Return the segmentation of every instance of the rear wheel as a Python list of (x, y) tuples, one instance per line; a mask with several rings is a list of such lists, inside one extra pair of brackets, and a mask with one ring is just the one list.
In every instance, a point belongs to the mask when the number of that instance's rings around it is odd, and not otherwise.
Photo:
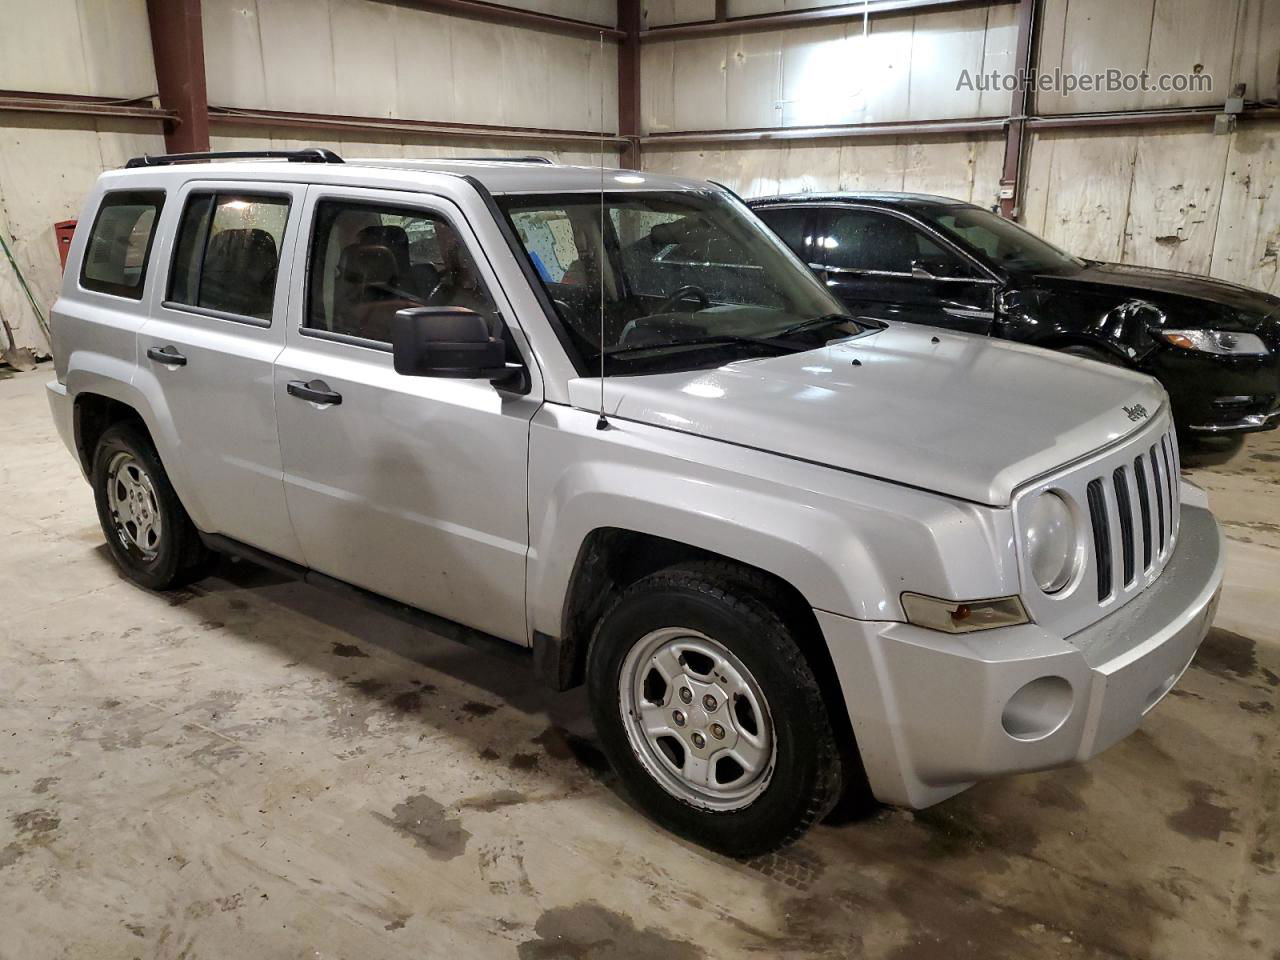
[(698, 563), (661, 570), (631, 585), (600, 620), (589, 653), (587, 677), (594, 720), (613, 765), (633, 798), (661, 825), (700, 844), (734, 856), (754, 856), (793, 841), (831, 809), (841, 793), (841, 763), (828, 713), (816, 680), (789, 627), (761, 597), (769, 594), (767, 583), (751, 583), (754, 574), (720, 563)]
[(173, 488), (146, 433), (133, 423), (118, 423), (105, 430), (96, 448), (91, 478), (100, 522), (111, 553), (121, 570), (131, 579), (149, 589), (161, 590), (181, 586), (202, 576), (209, 555)]

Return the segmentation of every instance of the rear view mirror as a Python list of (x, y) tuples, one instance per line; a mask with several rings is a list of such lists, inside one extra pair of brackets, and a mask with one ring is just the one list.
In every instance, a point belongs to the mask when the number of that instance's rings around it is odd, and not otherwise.
[(510, 372), (505, 362), (506, 348), (502, 340), (492, 336), (486, 319), (475, 311), (458, 307), (419, 307), (402, 309), (393, 316), (391, 327), (394, 368), (401, 375), (469, 379), (495, 379), (507, 377)]
[(921, 261), (913, 261), (911, 267), (911, 275), (913, 279), (922, 280), (932, 280), (937, 279), (936, 275), (929, 270)]

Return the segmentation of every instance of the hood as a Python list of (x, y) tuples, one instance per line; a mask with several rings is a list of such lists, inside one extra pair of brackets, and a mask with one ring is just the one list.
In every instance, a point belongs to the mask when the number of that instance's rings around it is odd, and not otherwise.
[[(605, 407), (613, 416), (758, 449), (991, 505), (1006, 506), (1019, 485), (1109, 444), (1142, 427), (1161, 410), (1165, 392), (1155, 380), (1133, 372), (1014, 343), (894, 323), (882, 331), (801, 353), (734, 362), (715, 369), (606, 379)], [(581, 378), (569, 383), (572, 405), (595, 411), (599, 402), (599, 379)]]
[[(1071, 289), (1092, 288), (1091, 292), (1148, 299), (1166, 309), (1172, 301), (1180, 299), (1197, 301), (1189, 315), (1176, 317), (1176, 323), (1192, 320), (1191, 327), (1226, 321), (1248, 328), (1280, 309), (1280, 298), (1258, 290), (1205, 276), (1157, 268), (1107, 263), (1090, 262), (1083, 270), (1068, 276), (1037, 276), (1036, 285), (1048, 288)], [(1204, 304), (1210, 304), (1219, 309), (1205, 310)]]

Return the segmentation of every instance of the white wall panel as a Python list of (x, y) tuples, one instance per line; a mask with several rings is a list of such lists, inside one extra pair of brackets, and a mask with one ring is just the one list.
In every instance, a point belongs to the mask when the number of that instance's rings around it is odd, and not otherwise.
[(1204, 273), (1280, 293), (1277, 263), (1280, 252), (1280, 198), (1272, 187), (1280, 173), (1280, 124), (1250, 123), (1231, 136), (1214, 136), (1201, 124), (1146, 131), (1048, 131), (1032, 136), (1024, 222), (1030, 229), (1081, 256)]
[(1002, 140), (998, 137), (963, 138), (932, 136), (925, 138), (861, 138), (857, 140), (814, 140), (732, 145), (719, 148), (646, 149), (643, 154), (644, 169), (723, 182), (744, 196), (843, 190), (881, 190), (926, 192), (949, 196), (987, 206), (994, 204), (1003, 154)]
[(1210, 272), (1225, 279), (1248, 283), (1280, 294), (1280, 189), (1280, 125), (1250, 126), (1233, 135), (1226, 165), (1227, 174), (1224, 183)]
[(642, 0), (642, 20), (646, 27), (713, 19), (715, 11), (715, 0)]
[(204, 0), (209, 97), (212, 104), (244, 108), (588, 130), (602, 129), (600, 101), (603, 92), (605, 130), (617, 130), (617, 45), (539, 30), (490, 23), (367, 0)]
[(151, 57), (149, 28), (143, 0), (5, 0), (0, 7), (0, 89), (80, 94), (126, 98), (149, 96), (157, 91)]
[[(1255, 80), (1259, 59), (1274, 64), (1280, 18), (1274, 0), (1125, 0), (1122, 8), (1113, 0), (1047, 0), (1040, 41), (1040, 64), (1042, 72), (1062, 71), (1090, 75), (1116, 69), (1126, 73), (1149, 72), (1153, 81), (1162, 74), (1203, 74), (1213, 78), (1213, 91), (1194, 92), (1128, 91), (1077, 91), (1065, 97), (1056, 93), (1040, 94), (1038, 110), (1044, 113), (1065, 113), (1221, 104), (1229, 93), (1233, 60), (1237, 47), (1251, 51), (1250, 70)], [(1271, 27), (1271, 40), (1256, 30)]]
[[(870, 22), (867, 33), (859, 20), (728, 36), (690, 38), (646, 44), (642, 52), (642, 90), (644, 131), (729, 129), (777, 126), (793, 127), (1003, 115), (1009, 110), (1009, 92), (983, 93), (976, 79), (987, 70), (1010, 70), (1017, 50), (1013, 6), (1000, 5), (916, 15), (881, 17)], [(960, 88), (963, 70), (975, 81)]]

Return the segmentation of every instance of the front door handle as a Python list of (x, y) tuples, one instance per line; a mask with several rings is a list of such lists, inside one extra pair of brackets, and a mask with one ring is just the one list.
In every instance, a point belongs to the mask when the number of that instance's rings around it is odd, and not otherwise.
[(171, 344), (160, 348), (154, 347), (148, 348), (146, 355), (151, 360), (171, 366), (182, 366), (187, 364), (187, 358), (183, 355)]
[(339, 405), (342, 401), (342, 395), (331, 390), (325, 382), (317, 379), (309, 381), (294, 380), (287, 383), (287, 392), (292, 395), (311, 402), (327, 405)]

